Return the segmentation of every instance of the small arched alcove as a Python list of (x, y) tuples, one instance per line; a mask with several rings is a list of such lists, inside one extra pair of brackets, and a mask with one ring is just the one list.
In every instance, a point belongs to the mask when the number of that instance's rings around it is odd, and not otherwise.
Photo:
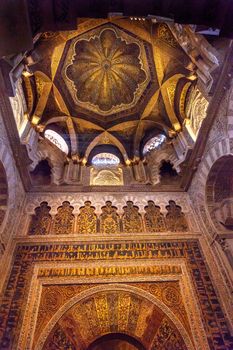
[(215, 162), (211, 168), (207, 178), (206, 187), (206, 199), (207, 205), (209, 212), (214, 224), (218, 230), (233, 230), (233, 155), (228, 155), (220, 158)]
[(37, 165), (34, 170), (30, 173), (31, 178), (34, 185), (49, 185), (51, 182), (51, 167), (48, 160), (46, 159), (42, 159)]

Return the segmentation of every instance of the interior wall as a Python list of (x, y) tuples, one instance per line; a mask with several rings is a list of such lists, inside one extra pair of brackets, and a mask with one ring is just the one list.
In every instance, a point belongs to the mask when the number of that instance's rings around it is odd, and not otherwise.
[[(4, 107), (3, 99), (0, 105), (0, 161), (4, 169), (6, 176), (6, 185), (8, 190), (7, 197), (7, 203), (4, 218), (0, 226), (0, 275), (3, 276), (0, 280), (0, 291), (4, 280), (7, 265), (9, 262), (9, 255), (7, 251), (12, 242), (12, 237), (14, 236), (16, 225), (18, 226), (19, 218), (20, 213), (24, 203), (25, 194), (21, 180), (18, 171), (16, 167), (14, 158), (11, 149), (3, 120), (3, 115), (6, 119), (6, 111)], [(2, 263), (4, 260), (4, 264)]]
[[(168, 316), (179, 330), (183, 328), (179, 349), (223, 349), (233, 346), (227, 319), (224, 314), (215, 284), (209, 271), (210, 254), (206, 242), (201, 239), (201, 231), (187, 193), (130, 193), (132, 194), (95, 192), (82, 194), (58, 193), (28, 193), (12, 249), (13, 256), (12, 267), (9, 273), (3, 295), (4, 303), (0, 310), (0, 317), (3, 321), (0, 325), (0, 349), (43, 349), (50, 334), (49, 341), (53, 341), (63, 334), (68, 345), (70, 340), (72, 318), (80, 325), (74, 328), (79, 331), (84, 343), (79, 349), (84, 349), (96, 338), (100, 337), (105, 328), (111, 333), (116, 328), (120, 331), (124, 330), (133, 337), (133, 328), (147, 349), (167, 330), (168, 334), (172, 334), (172, 328), (162, 322), (151, 340), (151, 334), (147, 301), (142, 305), (135, 298), (129, 298), (130, 293), (136, 292), (157, 304)], [(122, 220), (127, 201), (131, 201), (138, 210), (127, 211), (129, 227), (134, 229), (111, 234), (100, 230), (80, 233), (78, 217), (88, 200), (100, 221), (108, 200), (112, 202)], [(185, 231), (172, 229), (159, 230), (155, 219), (156, 230), (147, 231), (146, 226), (136, 232), (135, 221), (138, 225), (137, 212), (144, 221), (147, 211), (148, 201), (154, 201), (155, 205), (160, 207), (160, 212), (166, 219), (172, 199), (180, 209), (172, 217), (173, 222), (186, 219), (189, 228)], [(53, 231), (58, 218), (61, 225), (67, 225), (67, 213), (64, 209), (64, 202), (69, 204), (66, 208), (73, 207), (72, 214), (77, 220), (70, 233)], [(43, 206), (48, 209), (51, 221), (44, 215), (35, 224), (42, 223), (37, 234), (29, 235), (30, 224), (37, 214), (41, 203), (48, 202)], [(123, 290), (123, 296), (118, 296), (118, 312), (111, 301), (111, 295), (119, 290)], [(85, 324), (84, 320), (93, 319), (97, 314), (95, 335), (88, 331), (92, 326)], [(67, 316), (66, 312), (74, 304), (77, 311)], [(163, 350), (176, 343), (169, 343), (165, 336)], [(107, 216), (108, 224), (115, 216), (115, 210)], [(51, 231), (41, 230), (47, 227), (49, 221), (52, 226)], [(55, 326), (58, 330), (55, 337), (51, 333)], [(115, 311), (115, 322), (109, 315), (113, 315)], [(134, 307), (141, 312), (135, 314)], [(91, 216), (87, 215), (87, 225)], [(153, 318), (159, 317), (157, 311)], [(82, 314), (87, 315), (80, 320)]]
[(213, 267), (213, 271), (218, 270), (223, 278), (216, 278), (215, 281), (217, 287), (222, 296), (222, 300), (224, 305), (226, 314), (228, 314), (231, 324), (233, 324), (232, 312), (233, 304), (233, 300), (232, 293), (233, 289), (232, 258), (231, 245), (228, 244), (229, 239), (232, 239), (231, 231), (226, 232), (223, 227), (221, 231), (220, 223), (216, 224), (217, 219), (211, 215), (209, 198), (215, 194), (209, 192), (214, 189), (209, 185), (208, 178), (211, 173), (211, 169), (215, 166), (216, 162), (223, 157), (233, 155), (233, 90), (231, 81), (230, 89), (226, 91), (221, 101), (215, 121), (211, 128), (203, 155), (191, 185), (188, 191), (201, 229), (203, 233), (203, 239), (205, 239), (210, 248), (210, 253), (216, 263)]

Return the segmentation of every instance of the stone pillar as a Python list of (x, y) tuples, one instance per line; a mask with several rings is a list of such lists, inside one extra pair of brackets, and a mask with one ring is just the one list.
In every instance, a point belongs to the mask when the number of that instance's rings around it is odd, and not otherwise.
[(64, 175), (64, 182), (68, 184), (70, 184), (79, 183), (81, 178), (81, 167), (80, 162), (76, 162), (72, 160), (69, 160), (68, 163), (65, 164)]
[(146, 182), (147, 178), (146, 171), (145, 173), (145, 168), (142, 160), (137, 160), (139, 161), (136, 161), (132, 164), (134, 177), (137, 182)]

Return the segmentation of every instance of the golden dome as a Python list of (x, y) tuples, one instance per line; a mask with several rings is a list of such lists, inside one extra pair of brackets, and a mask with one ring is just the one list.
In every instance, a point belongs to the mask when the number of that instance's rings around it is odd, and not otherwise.
[(97, 36), (92, 36), (89, 40), (83, 39), (76, 41), (74, 48), (74, 53), (72, 59), (72, 63), (66, 67), (66, 76), (72, 83), (75, 93), (75, 97), (79, 103), (87, 103), (104, 114), (111, 114), (116, 107), (125, 109), (135, 103), (138, 92), (144, 89), (144, 84), (147, 79), (146, 72), (142, 67), (142, 63), (140, 57), (140, 48), (136, 42), (129, 43), (124, 39), (115, 31), (114, 27), (104, 28)]

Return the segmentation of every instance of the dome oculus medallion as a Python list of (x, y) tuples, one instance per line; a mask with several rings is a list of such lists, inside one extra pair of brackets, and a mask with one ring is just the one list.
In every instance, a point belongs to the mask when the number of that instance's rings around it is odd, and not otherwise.
[(142, 95), (150, 80), (150, 72), (146, 63), (146, 53), (143, 43), (119, 28), (112, 25), (99, 29), (99, 32), (91, 31), (73, 39), (69, 49), (63, 66), (62, 73), (64, 80), (71, 95), (76, 105), (81, 106), (91, 111), (104, 115), (109, 115), (133, 107)]

